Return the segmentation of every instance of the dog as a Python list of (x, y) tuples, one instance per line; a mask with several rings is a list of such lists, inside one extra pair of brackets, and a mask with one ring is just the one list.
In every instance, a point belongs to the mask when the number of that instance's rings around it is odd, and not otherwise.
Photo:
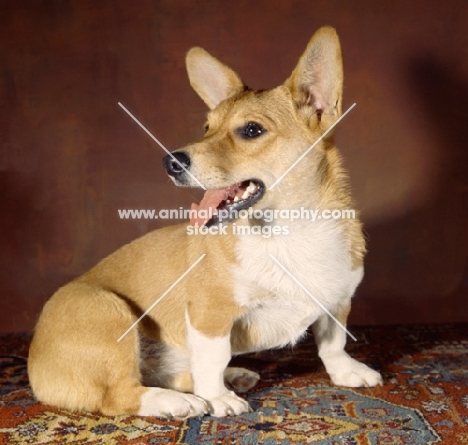
[[(345, 353), (345, 327), (355, 289), (362, 279), (366, 247), (360, 219), (304, 218), (284, 221), (280, 218), (282, 210), (313, 209), (333, 211), (354, 208), (344, 171), (331, 129), (342, 114), (343, 69), (339, 39), (334, 28), (324, 27), (315, 32), (292, 74), (281, 86), (267, 90), (250, 90), (238, 75), (199, 46), (188, 51), (186, 63), (190, 84), (209, 108), (204, 137), (173, 152), (162, 161), (175, 185), (207, 188), (202, 201), (191, 208), (199, 215), (203, 210), (212, 212), (205, 218), (194, 216), (190, 225), (184, 223), (155, 230), (115, 251), (88, 272), (58, 290), (45, 305), (37, 323), (29, 354), (28, 369), (31, 386), (38, 401), (71, 410), (99, 412), (105, 415), (161, 416), (181, 419), (209, 414), (220, 417), (249, 412), (249, 404), (239, 394), (252, 388), (260, 378), (255, 372), (228, 366), (232, 356), (295, 344), (312, 325), (319, 355), (333, 383), (349, 387), (374, 386), (383, 383), (380, 374)], [(269, 210), (275, 218), (262, 218), (261, 213)], [(200, 233), (217, 227), (222, 233)], [(242, 210), (252, 217), (240, 218)]]

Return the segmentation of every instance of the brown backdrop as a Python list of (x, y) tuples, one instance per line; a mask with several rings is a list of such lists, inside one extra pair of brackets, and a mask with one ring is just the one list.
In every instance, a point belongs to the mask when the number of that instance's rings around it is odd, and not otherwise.
[(369, 240), (366, 279), (359, 289), (351, 322), (361, 324), (468, 321), (467, 217), (468, 213), (468, 75), (468, 4), (464, 1), (307, 1), (273, 0), (224, 2), (168, 0), (28, 1), (2, 0), (0, 7), (0, 163), (1, 237), (0, 331), (31, 330), (43, 303), (57, 287), (81, 273), (123, 243), (162, 225), (163, 221), (120, 221), (118, 208), (154, 209), (186, 207), (200, 192), (175, 188), (168, 180), (161, 165), (162, 151), (117, 105), (120, 100), (171, 150), (201, 135), (206, 108), (190, 88), (184, 68), (184, 53), (193, 45), (203, 46), (238, 71), (251, 88), (274, 87), (287, 77), (313, 32), (325, 23), (336, 27), (341, 37), (345, 64), (345, 108), (356, 101), (357, 107), (339, 124), (338, 141), (351, 174), (352, 186), (364, 218)]

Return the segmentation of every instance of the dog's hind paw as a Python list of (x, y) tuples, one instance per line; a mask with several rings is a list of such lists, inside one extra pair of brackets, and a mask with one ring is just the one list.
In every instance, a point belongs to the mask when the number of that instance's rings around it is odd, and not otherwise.
[(199, 417), (208, 413), (208, 405), (204, 400), (191, 394), (187, 394), (171, 390), (159, 388), (149, 388), (142, 397), (140, 409), (137, 415), (144, 416), (166, 417), (169, 418), (184, 419), (192, 417)]
[(209, 405), (210, 410), (210, 414), (217, 417), (221, 417), (239, 415), (246, 412), (250, 412), (250, 407), (247, 401), (239, 397), (232, 391), (228, 391), (228, 392), (224, 394), (213, 399), (207, 401)]
[(229, 367), (224, 371), (224, 380), (227, 387), (235, 391), (235, 392), (242, 393), (246, 392), (256, 385), (260, 379), (260, 375), (252, 371), (243, 368)]

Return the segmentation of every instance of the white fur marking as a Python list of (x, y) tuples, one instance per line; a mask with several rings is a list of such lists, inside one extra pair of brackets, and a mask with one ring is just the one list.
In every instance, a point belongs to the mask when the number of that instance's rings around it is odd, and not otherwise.
[(268, 254), (291, 278), (300, 288), (304, 290), (304, 292), (316, 302), (337, 324), (340, 328), (344, 330), (354, 341), (358, 341), (346, 328), (346, 327), (341, 324), (340, 321), (335, 318), (322, 303), (313, 296), (305, 287), (300, 281), (296, 279), (294, 275), (288, 270), (271, 254)]
[(314, 325), (315, 339), (318, 347), (319, 355), (333, 383), (340, 386), (353, 387), (370, 387), (382, 384), (382, 379), (379, 373), (373, 370), (364, 364), (359, 362), (348, 355), (344, 350), (346, 340), (346, 336), (342, 330), (338, 329), (336, 324), (325, 315)]
[(208, 411), (205, 401), (200, 398), (190, 394), (186, 394), (171, 390), (160, 388), (150, 388), (141, 396), (141, 406), (138, 415), (143, 416), (152, 416), (171, 417), (183, 419), (182, 418), (203, 416)]
[(223, 374), (231, 357), (230, 348), (230, 337), (207, 337), (191, 326), (188, 314), (186, 314), (188, 347), (190, 358), (190, 365), (192, 376), (194, 383), (194, 393), (206, 399), (210, 399), (218, 396), (226, 392), (224, 381)]
[(187, 336), (188, 345), (190, 356), (190, 361), (192, 377), (194, 388), (194, 394), (203, 398), (208, 401), (210, 408), (210, 413), (215, 416), (220, 417), (228, 415), (237, 415), (249, 410), (248, 403), (227, 389), (224, 384), (224, 372), (231, 358), (230, 340), (230, 336), (209, 338), (192, 327), (188, 314), (186, 312)]
[[(255, 236), (242, 236), (237, 245), (237, 254), (240, 264), (234, 268), (235, 298), (237, 303), (247, 309), (246, 314), (240, 322), (245, 328), (254, 333), (259, 342), (249, 350), (254, 351), (293, 344), (303, 335), (309, 326), (324, 314), (324, 310), (291, 280), (268, 256), (273, 254), (304, 286), (327, 310), (333, 313), (340, 303), (349, 299), (362, 278), (363, 272), (362, 267), (352, 270), (352, 262), (339, 224), (333, 220), (318, 220), (314, 222), (299, 220), (290, 223), (290, 233), (286, 236), (279, 236), (266, 239)], [(239, 353), (248, 351), (233, 351)]]

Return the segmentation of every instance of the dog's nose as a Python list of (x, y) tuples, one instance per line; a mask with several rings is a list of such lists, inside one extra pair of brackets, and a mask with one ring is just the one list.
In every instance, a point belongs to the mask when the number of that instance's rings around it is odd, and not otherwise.
[(178, 176), (184, 172), (185, 170), (189, 168), (190, 164), (190, 158), (186, 153), (182, 152), (177, 152), (170, 155), (168, 155), (163, 158), (163, 163), (166, 170), (169, 175), (174, 177)]

